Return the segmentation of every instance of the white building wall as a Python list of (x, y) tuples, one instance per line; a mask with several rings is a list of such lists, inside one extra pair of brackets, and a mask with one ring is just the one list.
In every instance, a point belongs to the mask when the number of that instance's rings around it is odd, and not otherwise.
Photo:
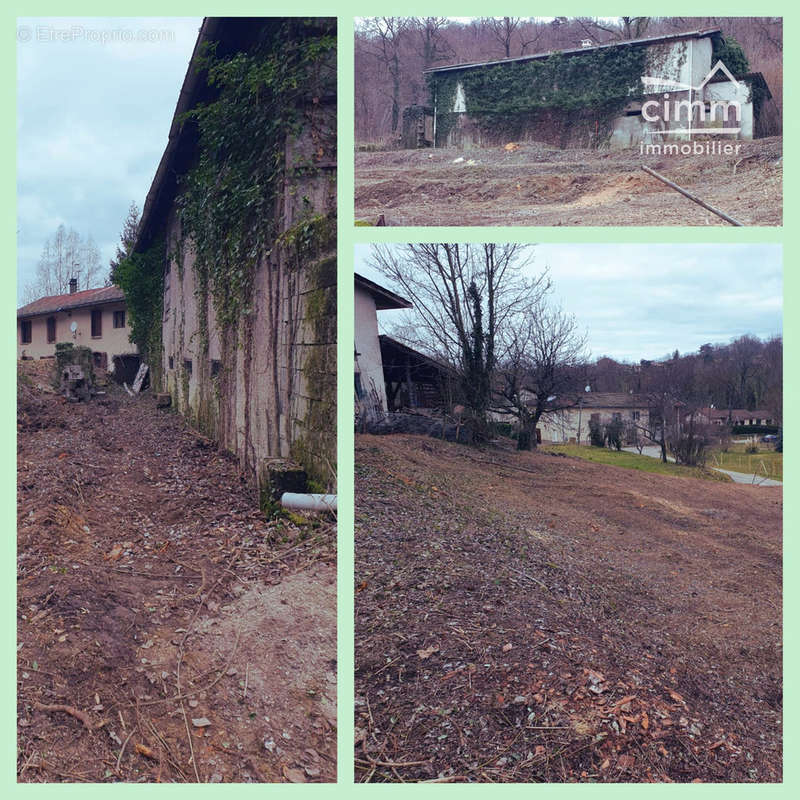
[[(29, 318), (31, 322), (31, 343), (22, 343), (20, 323), (17, 324), (18, 358), (31, 358), (36, 359), (55, 356), (55, 344), (69, 342), (75, 345), (88, 347), (97, 352), (107, 353), (110, 366), (113, 356), (137, 353), (136, 345), (129, 341), (130, 329), (127, 311), (125, 317), (125, 328), (113, 328), (114, 311), (126, 310), (125, 303), (121, 301), (117, 303), (107, 303), (94, 308), (102, 311), (101, 337), (91, 337), (91, 318), (92, 306), (49, 314), (44, 314)], [(47, 343), (47, 320), (50, 316), (56, 318), (56, 333), (55, 342)], [(70, 328), (72, 322), (77, 323), (77, 330), (73, 333)]]
[(377, 313), (375, 302), (371, 294), (355, 284), (355, 371), (360, 373), (361, 386), (368, 398), (372, 397), (376, 411), (387, 413), (387, 403), (380, 346), (378, 336)]

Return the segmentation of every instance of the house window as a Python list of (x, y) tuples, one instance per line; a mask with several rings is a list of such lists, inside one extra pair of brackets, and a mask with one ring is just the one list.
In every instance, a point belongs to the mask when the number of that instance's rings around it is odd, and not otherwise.
[(174, 369), (174, 357), (169, 355), (168, 360), (168, 367), (170, 370)]
[(640, 411), (634, 410), (631, 415), (632, 415), (632, 419), (635, 421), (639, 421), (640, 419)]
[(49, 317), (47, 320), (47, 343), (54, 343), (56, 340), (56, 321), (55, 317)]
[(102, 310), (91, 310), (91, 334), (92, 338), (102, 338)]
[(113, 326), (115, 329), (120, 328), (124, 328), (126, 323), (125, 316), (125, 309), (119, 310), (113, 312)]
[(185, 369), (188, 376), (192, 376), (192, 360), (188, 359), (185, 359), (183, 363)]
[(217, 359), (211, 359), (211, 377), (214, 378), (218, 377), (220, 372), (221, 366), (221, 361)]
[(21, 344), (30, 344), (32, 341), (32, 322), (29, 320), (23, 320), (20, 322), (21, 340)]

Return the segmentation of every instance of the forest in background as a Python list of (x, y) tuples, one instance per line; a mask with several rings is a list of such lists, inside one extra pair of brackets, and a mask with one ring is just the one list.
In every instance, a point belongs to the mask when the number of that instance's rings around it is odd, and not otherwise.
[(556, 18), (480, 17), (467, 22), (445, 17), (376, 17), (357, 20), (355, 31), (355, 137), (357, 143), (380, 142), (390, 144), (399, 136), (402, 109), (416, 103), (424, 106), (428, 101), (428, 92), (423, 72), (427, 69), (451, 64), (508, 58), (579, 47), (583, 40), (590, 39), (596, 44), (719, 27), (725, 36), (733, 38), (742, 46), (752, 71), (762, 72), (780, 114), (782, 110), (782, 19), (778, 17), (681, 17)]

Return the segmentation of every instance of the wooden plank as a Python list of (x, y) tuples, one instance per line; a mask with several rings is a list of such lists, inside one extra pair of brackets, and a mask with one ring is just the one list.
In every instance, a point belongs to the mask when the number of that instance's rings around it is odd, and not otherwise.
[(148, 371), (148, 365), (142, 363), (140, 366), (134, 381), (133, 384), (133, 393), (138, 395), (140, 393), (143, 382), (146, 375)]

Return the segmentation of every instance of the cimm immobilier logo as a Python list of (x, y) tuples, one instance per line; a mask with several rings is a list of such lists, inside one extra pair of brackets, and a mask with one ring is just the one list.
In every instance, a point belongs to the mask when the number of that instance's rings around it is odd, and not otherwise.
[[(643, 119), (651, 125), (645, 134), (651, 141), (640, 143), (640, 152), (659, 155), (668, 154), (698, 155), (715, 153), (728, 155), (738, 153), (742, 145), (712, 141), (685, 143), (652, 142), (653, 137), (676, 137), (692, 139), (693, 135), (701, 133), (705, 136), (735, 136), (741, 132), (741, 102), (738, 98), (741, 85), (721, 61), (717, 61), (701, 83), (697, 86), (661, 77), (645, 76), (641, 78), (646, 91), (663, 93), (660, 99), (652, 98), (643, 103), (641, 111)], [(722, 73), (730, 84), (734, 98), (703, 100), (703, 89), (717, 73)], [(723, 124), (705, 126), (707, 121)], [(672, 97), (672, 93), (682, 93), (680, 97)], [(678, 127), (671, 126), (678, 122)]]

